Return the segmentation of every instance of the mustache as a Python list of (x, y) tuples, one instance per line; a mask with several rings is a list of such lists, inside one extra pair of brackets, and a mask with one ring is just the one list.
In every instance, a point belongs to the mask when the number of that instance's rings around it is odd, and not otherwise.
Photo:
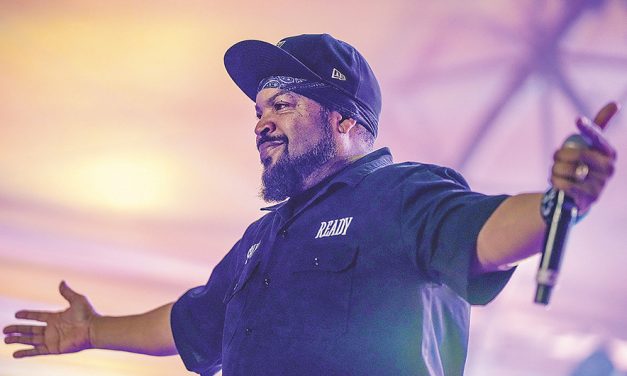
[(277, 142), (287, 143), (287, 137), (283, 136), (269, 136), (263, 135), (256, 141), (257, 148), (258, 150), (261, 145), (262, 144), (266, 142), (274, 142), (279, 141)]

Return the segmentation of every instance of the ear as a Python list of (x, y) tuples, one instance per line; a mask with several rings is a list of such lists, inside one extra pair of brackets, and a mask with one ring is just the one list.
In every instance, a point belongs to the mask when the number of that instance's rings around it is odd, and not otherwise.
[(348, 134), (353, 127), (357, 124), (356, 120), (355, 120), (351, 118), (341, 118), (338, 125), (338, 130), (339, 132), (344, 134)]

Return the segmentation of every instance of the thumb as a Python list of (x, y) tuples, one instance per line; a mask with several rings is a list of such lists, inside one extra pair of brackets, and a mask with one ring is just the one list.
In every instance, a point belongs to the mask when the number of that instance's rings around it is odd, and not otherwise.
[(589, 146), (612, 158), (615, 158), (616, 154), (615, 150), (602, 134), (600, 127), (593, 123), (585, 117), (579, 117), (576, 123), (577, 127), (580, 131), (582, 136), (589, 142)]
[(59, 286), (59, 291), (62, 296), (71, 304), (75, 302), (83, 296), (77, 293), (68, 286), (65, 281), (62, 281)]
[(620, 107), (617, 102), (610, 102), (603, 107), (597, 114), (595, 117), (594, 122), (597, 125), (602, 129), (606, 128), (607, 124), (614, 115), (619, 111)]

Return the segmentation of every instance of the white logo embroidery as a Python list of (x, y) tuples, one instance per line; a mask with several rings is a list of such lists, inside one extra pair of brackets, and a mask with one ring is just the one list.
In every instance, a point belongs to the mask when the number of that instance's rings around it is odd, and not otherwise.
[(259, 247), (260, 243), (260, 242), (252, 245), (249, 249), (247, 253), (246, 258), (245, 264), (247, 263), (249, 259), (251, 259), (254, 254)]
[(285, 40), (283, 40), (279, 41), (276, 45), (277, 47), (281, 48), (285, 42)]
[(346, 76), (338, 70), (335, 67), (332, 72), (332, 78), (335, 79), (343, 81), (346, 81)]
[(316, 239), (321, 238), (340, 235), (345, 236), (348, 229), (354, 217), (347, 217), (345, 218), (337, 219), (329, 221), (322, 222), (318, 231), (315, 237)]

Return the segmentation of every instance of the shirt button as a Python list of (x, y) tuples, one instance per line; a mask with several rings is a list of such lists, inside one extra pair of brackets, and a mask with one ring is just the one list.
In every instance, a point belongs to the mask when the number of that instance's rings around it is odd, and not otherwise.
[(319, 266), (319, 258), (317, 257), (315, 257), (313, 261), (314, 266), (317, 266), (315, 267)]
[(281, 238), (285, 238), (287, 237), (287, 233), (288, 233), (287, 229), (283, 229), (280, 233)]
[(252, 334), (252, 329), (248, 327), (246, 328), (245, 329), (245, 333), (247, 336)]
[(265, 286), (265, 287), (269, 287), (270, 285), (270, 279), (269, 277), (265, 277), (263, 282)]

